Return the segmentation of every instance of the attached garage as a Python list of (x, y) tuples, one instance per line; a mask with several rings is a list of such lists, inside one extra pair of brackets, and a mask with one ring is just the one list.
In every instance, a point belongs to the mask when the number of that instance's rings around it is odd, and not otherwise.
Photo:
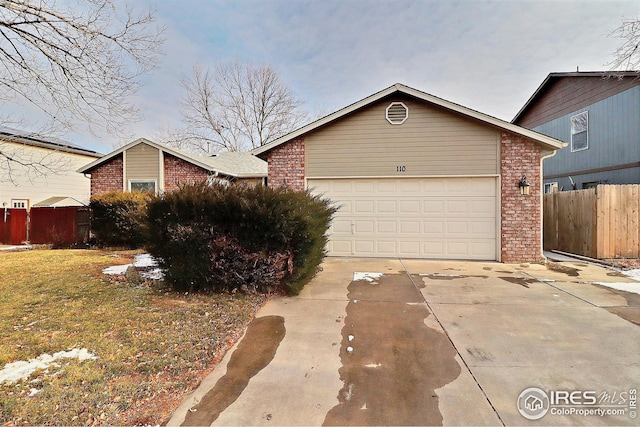
[(335, 216), (330, 231), (329, 256), (393, 257), (495, 260), (499, 253), (496, 244), (497, 179), (493, 177), (465, 177), (461, 178), (405, 178), (308, 180), (308, 186), (313, 193), (321, 194), (332, 200), (339, 209)]
[[(384, 257), (490, 260), (509, 262), (542, 260), (541, 228), (541, 158), (564, 146), (561, 142), (405, 86), (397, 84), (334, 113), (255, 150), (254, 154), (268, 161), (268, 185), (289, 187), (323, 195), (339, 207), (329, 231), (328, 255), (335, 256)], [(523, 177), (531, 187), (527, 196), (518, 188)]]

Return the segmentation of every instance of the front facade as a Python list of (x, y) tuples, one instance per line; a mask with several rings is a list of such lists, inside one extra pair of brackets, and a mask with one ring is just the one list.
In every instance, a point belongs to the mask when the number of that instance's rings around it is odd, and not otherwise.
[[(6, 128), (0, 128), (0, 151), (4, 154), (0, 166), (0, 207), (6, 208), (29, 209), (33, 206), (53, 197), (60, 197), (60, 202), (66, 206), (88, 203), (90, 194), (90, 183), (88, 179), (76, 173), (77, 168), (100, 157), (99, 153), (63, 141)], [(72, 204), (65, 204), (61, 201), (67, 201)]]
[(567, 147), (557, 152), (556, 156), (544, 161), (544, 184), (546, 192), (589, 188), (601, 184), (640, 184), (640, 74), (633, 72), (608, 73), (602, 72), (550, 73), (544, 81), (513, 120), (513, 123), (566, 142)]
[[(560, 142), (399, 84), (384, 90), (255, 150), (254, 154), (268, 161), (268, 183), (272, 186), (285, 185), (298, 190), (308, 189), (331, 199), (339, 208), (331, 225), (328, 254), (336, 256), (392, 257), (492, 260), (508, 262), (541, 260), (541, 157), (562, 146)], [(529, 184), (529, 195), (523, 195), (518, 184), (524, 176)]]
[(202, 156), (189, 153), (142, 138), (77, 169), (79, 173), (90, 174), (91, 196), (113, 191), (150, 191), (158, 193), (176, 190), (181, 185), (197, 183), (208, 179), (212, 180), (237, 181), (253, 185), (260, 184), (267, 175), (267, 163), (247, 153), (224, 153), (214, 156)]

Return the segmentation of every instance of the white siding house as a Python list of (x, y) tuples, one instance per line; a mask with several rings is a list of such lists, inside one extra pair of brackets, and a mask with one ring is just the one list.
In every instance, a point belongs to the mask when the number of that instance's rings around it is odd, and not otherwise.
[(67, 142), (59, 140), (26, 133), (6, 128), (0, 128), (0, 207), (29, 209), (34, 205), (52, 197), (71, 198), (87, 205), (90, 195), (90, 179), (76, 172), (78, 168), (100, 157), (100, 153), (79, 147)]

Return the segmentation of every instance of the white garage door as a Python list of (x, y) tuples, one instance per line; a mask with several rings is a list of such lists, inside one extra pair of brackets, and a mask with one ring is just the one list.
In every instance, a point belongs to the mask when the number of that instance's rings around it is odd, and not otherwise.
[(330, 229), (328, 253), (333, 256), (391, 257), (497, 260), (496, 233), (496, 177), (477, 177), (472, 178), (329, 179), (309, 179), (308, 186), (314, 194), (322, 194), (333, 201), (339, 207)]

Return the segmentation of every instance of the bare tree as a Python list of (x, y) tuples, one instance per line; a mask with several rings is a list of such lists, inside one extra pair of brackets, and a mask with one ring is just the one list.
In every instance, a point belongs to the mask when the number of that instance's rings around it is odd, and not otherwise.
[(607, 64), (612, 71), (619, 70), (638, 70), (640, 67), (640, 19), (631, 19), (627, 20), (623, 20), (622, 24), (608, 36), (622, 39), (622, 43), (614, 53), (614, 60)]
[(192, 76), (182, 80), (184, 95), (180, 103), (184, 129), (171, 132), (163, 137), (166, 141), (185, 148), (201, 152), (238, 151), (250, 150), (270, 142), (302, 125), (309, 118), (292, 92), (282, 81), (278, 73), (269, 65), (256, 66), (235, 61), (220, 64), (212, 70), (194, 67)]
[(34, 184), (36, 180), (53, 175), (67, 173), (69, 172), (70, 163), (69, 158), (63, 156), (59, 150), (51, 149), (35, 149), (27, 145), (23, 144), (19, 135), (13, 135), (2, 132), (0, 134), (0, 183), (8, 182), (16, 186), (23, 184), (27, 181)]
[(10, 104), (30, 104), (50, 118), (52, 125), (67, 130), (82, 128), (93, 132), (99, 129), (114, 133), (123, 128), (125, 124), (137, 119), (137, 109), (128, 98), (138, 89), (140, 76), (155, 66), (159, 47), (162, 43), (162, 29), (150, 27), (154, 18), (150, 12), (137, 16), (130, 9), (110, 0), (72, 0), (61, 2), (30, 0), (0, 0), (0, 101)]

